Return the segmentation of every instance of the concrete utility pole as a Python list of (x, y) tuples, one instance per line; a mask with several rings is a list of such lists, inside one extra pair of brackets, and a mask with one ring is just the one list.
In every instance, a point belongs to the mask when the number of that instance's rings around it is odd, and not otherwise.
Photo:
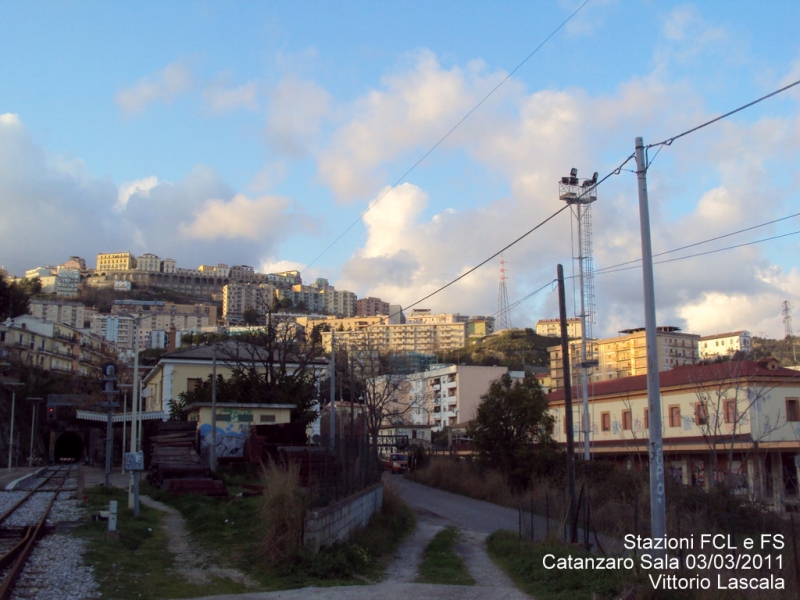
[(335, 449), (335, 333), (333, 329), (331, 329), (331, 348), (330, 371), (330, 417), (329, 422), (330, 432), (330, 447)]
[(216, 469), (217, 465), (216, 447), (217, 443), (216, 436), (216, 402), (217, 398), (216, 379), (216, 342), (213, 343), (212, 350), (212, 372), (211, 409), (212, 413), (211, 418), (211, 443), (209, 451), (209, 467), (213, 473)]
[(657, 330), (652, 253), (646, 173), (647, 169), (642, 138), (638, 136), (635, 140), (635, 154), (637, 170), (642, 256), (646, 338), (647, 366), (647, 381), (649, 416), (649, 460), (651, 515), (651, 537), (662, 538), (666, 535), (666, 508), (662, 424), (658, 363)]
[(33, 453), (34, 449), (35, 427), (36, 418), (38, 403), (44, 399), (36, 397), (37, 398), (28, 398), (28, 401), (32, 403), (31, 435), (30, 438), (29, 462), (28, 466), (31, 467), (33, 466)]
[[(574, 513), (577, 508), (576, 493), (574, 430), (572, 400), (572, 386), (570, 372), (570, 365), (569, 344), (563, 269), (562, 265), (558, 264), (557, 269), (561, 340), (562, 364), (564, 375), (565, 414), (565, 421), (567, 444), (567, 461), (568, 489), (570, 502), (567, 517), (570, 528), (574, 522)], [(570, 539), (575, 538), (575, 533), (570, 530)]]

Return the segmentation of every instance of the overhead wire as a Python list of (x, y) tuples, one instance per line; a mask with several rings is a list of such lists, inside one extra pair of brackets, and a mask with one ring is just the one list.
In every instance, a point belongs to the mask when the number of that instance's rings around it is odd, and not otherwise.
[(585, 1), (559, 25), (532, 51), (493, 88), (442, 137), (373, 202), (332, 242), (306, 266), (303, 270), (310, 268), (357, 224), (362, 221), (365, 215), (370, 211), (393, 190), (420, 164), (434, 151), (502, 86), (531, 58), (574, 17), (591, 1)]

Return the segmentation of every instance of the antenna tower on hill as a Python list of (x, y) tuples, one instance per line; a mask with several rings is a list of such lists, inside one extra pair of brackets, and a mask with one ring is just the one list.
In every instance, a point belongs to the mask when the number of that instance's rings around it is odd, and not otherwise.
[(797, 363), (796, 352), (793, 338), (791, 306), (789, 301), (784, 301), (782, 305), (782, 312), (785, 331), (785, 338), (789, 344), (791, 344), (794, 362)]
[(509, 303), (508, 299), (504, 261), (503, 255), (501, 253), (500, 264), (500, 280), (498, 296), (498, 312), (500, 323), (499, 330), (510, 329), (512, 325), (510, 317)]

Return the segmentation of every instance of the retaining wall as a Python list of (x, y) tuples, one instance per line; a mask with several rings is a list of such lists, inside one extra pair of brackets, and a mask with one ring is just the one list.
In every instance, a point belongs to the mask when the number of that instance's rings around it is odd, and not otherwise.
[(365, 527), (373, 513), (381, 511), (383, 487), (382, 483), (378, 483), (350, 497), (320, 509), (309, 511), (305, 519), (303, 539), (305, 547), (314, 552), (318, 552), (321, 547), (331, 545), (338, 542), (346, 542), (356, 530)]

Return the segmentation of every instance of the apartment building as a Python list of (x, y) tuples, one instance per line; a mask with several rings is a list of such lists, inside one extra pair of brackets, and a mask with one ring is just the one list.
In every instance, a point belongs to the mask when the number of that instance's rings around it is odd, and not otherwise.
[[(376, 324), (357, 329), (335, 332), (336, 346), (368, 347), (380, 351), (432, 353), (447, 351), (463, 348), (466, 344), (466, 322), (454, 323), (421, 324), (417, 323), (395, 324)], [(329, 352), (331, 347), (331, 332), (322, 332), (323, 344)]]
[[(589, 382), (593, 383), (637, 375), (646, 374), (648, 361), (644, 328), (621, 330), (618, 337), (588, 341), (587, 354), (591, 354), (598, 361), (598, 365), (587, 370)], [(657, 327), (657, 340), (658, 352), (657, 363), (659, 371), (666, 371), (676, 367), (695, 364), (699, 360), (698, 342), (700, 335), (681, 333), (679, 328), (671, 326)], [(564, 384), (563, 363), (561, 345), (548, 347), (551, 363), (551, 376), (553, 389), (562, 389)], [(576, 382), (581, 372), (577, 367), (581, 358), (581, 342), (575, 341), (570, 343), (570, 362), (573, 372), (572, 381)]]
[[(415, 425), (430, 425), (433, 431), (440, 431), (443, 427), (466, 423), (475, 418), (477, 408), (481, 401), (480, 397), (488, 391), (490, 383), (508, 372), (507, 367), (470, 366), (443, 364), (431, 364), (427, 370), (409, 375), (402, 380), (394, 396), (392, 411), (401, 416), (405, 422)], [(521, 372), (511, 372), (512, 378), (521, 380), (525, 374)]]
[(268, 283), (255, 284), (251, 283), (231, 283), (223, 287), (222, 298), (222, 317), (229, 323), (242, 321), (244, 312), (248, 309), (254, 309), (263, 316), (272, 305), (276, 297), (277, 288), (274, 284)]
[(99, 376), (102, 364), (116, 357), (117, 349), (111, 344), (99, 337), (61, 323), (50, 322), (30, 315), (23, 315), (8, 320), (0, 326), (0, 345), (5, 347), (12, 359), (47, 370), (91, 377)]
[(495, 329), (495, 317), (489, 316), (475, 316), (473, 317), (469, 317), (467, 324), (467, 333), (470, 340), (477, 340), (490, 335), (494, 333)]
[(136, 268), (136, 260), (132, 253), (128, 252), (120, 252), (118, 253), (101, 253), (97, 255), (96, 272), (101, 273), (108, 271), (128, 271)]
[(57, 270), (55, 286), (55, 291), (57, 296), (68, 297), (77, 297), (81, 280), (81, 274), (80, 270), (72, 268), (66, 268), (61, 264)]
[[(659, 373), (663, 446), (667, 473), (679, 483), (709, 488), (714, 480), (752, 498), (765, 498), (773, 501), (776, 508), (785, 509), (787, 502), (800, 508), (798, 485), (800, 469), (796, 460), (800, 435), (800, 375), (797, 371), (780, 367), (774, 358), (757, 361), (741, 361), (688, 366)], [(592, 454), (616, 460), (628, 468), (647, 468), (650, 416), (648, 412), (647, 378), (645, 374), (595, 383), (590, 389), (589, 410), (589, 439)], [(561, 444), (566, 444), (564, 389), (548, 394), (550, 410), (556, 421), (554, 436)], [(583, 405), (573, 401), (573, 427), (576, 443), (582, 445)]]
[(83, 303), (71, 302), (60, 300), (41, 300), (35, 299), (30, 301), (29, 308), (30, 314), (38, 319), (46, 320), (55, 323), (65, 324), (77, 329), (83, 329), (86, 319), (86, 309)]
[(41, 266), (43, 267), (38, 267), (26, 271), (24, 278), (29, 279), (40, 278), (54, 276), (57, 271), (57, 267), (47, 266)]
[(356, 300), (356, 312), (355, 316), (360, 317), (383, 315), (389, 315), (390, 306), (388, 302), (384, 302), (379, 298), (368, 297)]
[(442, 313), (434, 315), (430, 309), (413, 309), (410, 315), (406, 317), (406, 323), (411, 324), (434, 324), (457, 323), (467, 323), (470, 317), (454, 313)]
[(701, 337), (698, 342), (699, 354), (701, 359), (707, 359), (719, 356), (730, 356), (738, 352), (742, 352), (748, 354), (752, 351), (751, 340), (751, 335), (749, 331), (742, 330), (733, 332)]
[[(536, 324), (536, 334), (547, 337), (561, 337), (561, 330), (560, 319), (540, 319)], [(581, 338), (582, 332), (582, 323), (580, 318), (571, 318), (567, 320), (567, 334), (569, 338)]]
[(116, 344), (121, 348), (128, 349), (134, 348), (134, 343), (139, 349), (165, 347), (167, 335), (170, 331), (195, 330), (216, 324), (216, 307), (202, 304), (194, 305), (181, 305), (169, 303), (134, 301), (115, 301), (111, 314), (96, 314), (92, 316), (90, 330), (95, 334)]

